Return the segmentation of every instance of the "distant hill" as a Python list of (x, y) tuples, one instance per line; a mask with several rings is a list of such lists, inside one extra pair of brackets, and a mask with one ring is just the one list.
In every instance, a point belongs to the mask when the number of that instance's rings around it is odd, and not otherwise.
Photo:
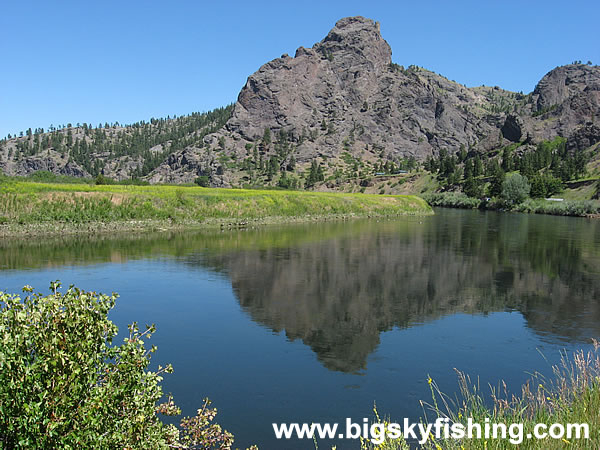
[(48, 130), (39, 129), (23, 132), (20, 136), (0, 141), (0, 169), (7, 175), (27, 175), (40, 170), (77, 177), (92, 177), (100, 174), (116, 180), (145, 177), (171, 154), (187, 147), (201, 145), (205, 136), (220, 129), (231, 115), (232, 105), (224, 108), (219, 108), (207, 113), (199, 113), (164, 119), (151, 119), (147, 122), (143, 121), (131, 125), (109, 124), (99, 124), (95, 127), (90, 124), (65, 125)]
[(561, 158), (586, 150), (587, 160), (593, 157), (590, 149), (600, 141), (600, 67), (578, 63), (556, 68), (543, 77), (531, 94), (510, 92), (497, 87), (468, 87), (417, 66), (403, 67), (393, 63), (391, 48), (381, 36), (378, 23), (362, 17), (348, 17), (340, 20), (322, 41), (309, 48), (299, 47), (294, 57), (285, 55), (267, 63), (249, 77), (234, 106), (206, 113), (165, 120), (161, 119), (126, 127), (90, 128), (78, 127), (14, 138), (0, 143), (0, 167), (6, 174), (24, 174), (41, 169), (78, 176), (102, 174), (113, 178), (144, 177), (152, 183), (186, 183), (203, 176), (212, 186), (230, 187), (268, 185), (287, 187), (311, 187), (328, 180), (328, 187), (335, 189), (352, 179), (413, 169), (419, 164), (436, 173), (441, 169), (430, 164), (432, 160), (456, 157), (452, 164), (461, 168), (467, 159), (486, 161), (495, 158), (498, 164), (512, 151), (512, 158), (534, 153), (540, 144), (561, 137), (561, 143), (548, 148)]

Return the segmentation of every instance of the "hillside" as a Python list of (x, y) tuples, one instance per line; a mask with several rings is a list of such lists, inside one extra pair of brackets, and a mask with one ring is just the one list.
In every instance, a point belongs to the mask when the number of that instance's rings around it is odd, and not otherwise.
[(202, 145), (202, 139), (207, 135), (221, 128), (230, 116), (232, 107), (228, 106), (206, 113), (195, 113), (178, 117), (163, 119), (151, 119), (130, 125), (110, 124), (99, 124), (95, 127), (91, 124), (82, 124), (53, 127), (49, 130), (40, 129), (23, 131), (20, 136), (0, 141), (0, 168), (7, 175), (27, 175), (40, 170), (49, 171), (57, 174), (78, 177), (89, 177), (101, 174), (116, 180), (145, 177), (172, 153), (193, 145)]
[[(507, 172), (524, 160), (532, 159), (539, 147), (553, 143), (545, 165), (527, 163), (535, 173), (550, 171), (564, 182), (584, 175), (586, 167), (597, 167), (595, 146), (600, 140), (600, 67), (578, 63), (556, 68), (542, 78), (532, 93), (526, 95), (488, 86), (470, 88), (420, 67), (393, 64), (391, 48), (381, 35), (378, 23), (360, 16), (341, 19), (322, 41), (309, 48), (299, 47), (293, 58), (286, 54), (265, 64), (247, 79), (235, 105), (208, 113), (139, 123), (132, 126), (67, 127), (47, 133), (35, 132), (0, 142), (0, 167), (7, 175), (27, 174), (40, 169), (76, 176), (103, 174), (115, 180), (141, 176), (153, 183), (189, 183), (202, 176), (211, 186), (230, 187), (276, 185), (286, 188), (308, 188), (381, 192), (381, 184), (367, 178), (423, 168), (432, 173), (395, 181), (409, 191), (464, 188), (466, 161), (490, 167), (478, 176), (493, 176), (495, 164)], [(567, 170), (550, 164), (554, 157), (566, 162)]]

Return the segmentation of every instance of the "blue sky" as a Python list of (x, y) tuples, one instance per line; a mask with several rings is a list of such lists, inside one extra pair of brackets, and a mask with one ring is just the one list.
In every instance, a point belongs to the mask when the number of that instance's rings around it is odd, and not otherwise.
[(600, 40), (598, 36), (599, 3), (595, 1), (421, 1), (307, 1), (301, 2), (267, 1), (226, 2), (170, 1), (33, 2), (3, 0), (0, 5), (0, 51), (3, 63), (0, 67), (0, 136), (31, 128), (78, 122), (98, 123), (111, 122), (129, 123), (144, 119), (209, 110), (235, 101), (248, 76), (264, 63), (285, 53), (293, 55), (298, 46), (309, 47), (321, 40), (340, 17), (361, 15), (380, 21), (382, 35), (392, 47), (394, 63), (420, 65), (469, 86), (496, 85), (515, 91), (530, 92), (541, 77), (552, 68), (578, 60), (600, 63)]

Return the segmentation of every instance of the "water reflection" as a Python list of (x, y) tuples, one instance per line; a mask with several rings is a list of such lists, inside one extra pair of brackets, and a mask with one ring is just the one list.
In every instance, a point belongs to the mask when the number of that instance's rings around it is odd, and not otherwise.
[(347, 372), (365, 370), (367, 357), (378, 346), (380, 333), (396, 327), (406, 327), (456, 312), (483, 313), (515, 309), (523, 314), (531, 328), (548, 339), (583, 340), (597, 335), (600, 328), (598, 261), (593, 242), (577, 235), (577, 231), (596, 229), (595, 223), (550, 218), (551, 224), (525, 216), (503, 216), (496, 214), (441, 213), (436, 219), (400, 223), (392, 222), (369, 226), (363, 232), (343, 234), (327, 240), (290, 247), (213, 253), (202, 261), (188, 261), (226, 269), (240, 303), (253, 319), (276, 331), (284, 330), (290, 340), (300, 339), (314, 351), (326, 368)]
[(3, 270), (107, 262), (120, 262), (133, 259), (165, 257), (178, 259), (185, 266), (212, 270), (228, 277), (240, 304), (252, 320), (276, 332), (284, 331), (289, 340), (300, 340), (314, 351), (321, 363), (331, 371), (358, 372), (366, 370), (367, 358), (379, 345), (381, 332), (397, 327), (404, 328), (457, 312), (484, 314), (495, 311), (516, 310), (522, 313), (531, 329), (548, 340), (582, 341), (600, 334), (600, 309), (597, 304), (600, 282), (599, 226), (597, 221), (568, 218), (441, 210), (433, 217), (377, 222), (372, 221), (294, 226), (235, 232), (182, 233), (116, 238), (83, 238), (0, 242), (0, 263)]

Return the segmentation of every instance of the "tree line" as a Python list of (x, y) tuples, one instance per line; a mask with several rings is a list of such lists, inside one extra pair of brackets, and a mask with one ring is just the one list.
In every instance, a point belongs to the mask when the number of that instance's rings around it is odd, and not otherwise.
[(447, 190), (459, 188), (469, 197), (479, 198), (485, 195), (495, 197), (501, 194), (503, 183), (507, 173), (517, 172), (526, 178), (531, 186), (530, 195), (534, 197), (548, 197), (561, 191), (565, 182), (585, 175), (586, 165), (589, 161), (589, 155), (582, 151), (567, 151), (565, 138), (557, 137), (553, 140), (540, 142), (533, 151), (518, 152), (519, 147), (523, 144), (517, 143), (504, 147), (498, 156), (488, 158), (484, 163), (480, 155), (468, 152), (463, 145), (453, 156), (443, 148), (436, 157), (431, 156), (424, 162), (424, 168), (438, 177), (443, 188)]

